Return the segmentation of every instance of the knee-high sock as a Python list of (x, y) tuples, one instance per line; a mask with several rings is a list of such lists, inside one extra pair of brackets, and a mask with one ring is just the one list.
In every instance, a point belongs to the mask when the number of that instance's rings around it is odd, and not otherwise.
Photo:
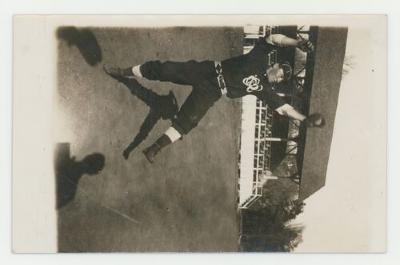
[(168, 136), (165, 134), (162, 135), (162, 136), (158, 138), (154, 144), (152, 146), (158, 147), (156, 148), (159, 150), (160, 150), (166, 146), (172, 143)]
[(123, 75), (127, 77), (132, 77), (132, 76), (136, 77), (140, 77), (142, 78), (143, 76), (140, 70), (140, 66), (142, 65), (138, 65), (131, 67), (122, 69)]
[(170, 139), (171, 143), (175, 142), (176, 141), (182, 137), (182, 135), (173, 127), (169, 127), (171, 128), (168, 128), (166, 132), (164, 134)]
[(134, 75), (134, 76), (139, 77), (143, 77), (142, 72), (141, 74), (140, 66), (142, 65), (135, 65), (137, 66), (133, 66), (132, 69), (133, 70), (131, 70)]

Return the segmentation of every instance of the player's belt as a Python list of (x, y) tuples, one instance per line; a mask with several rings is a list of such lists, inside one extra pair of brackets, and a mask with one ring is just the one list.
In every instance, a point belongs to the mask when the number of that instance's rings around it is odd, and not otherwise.
[(227, 89), (225, 81), (223, 75), (222, 70), (222, 66), (220, 61), (215, 61), (214, 63), (216, 72), (217, 74), (217, 81), (222, 94), (223, 95), (227, 94)]

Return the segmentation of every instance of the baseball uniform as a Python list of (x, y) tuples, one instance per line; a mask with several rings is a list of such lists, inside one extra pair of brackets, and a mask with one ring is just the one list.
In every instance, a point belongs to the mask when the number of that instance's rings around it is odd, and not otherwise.
[[(267, 62), (267, 54), (277, 47), (266, 42), (264, 38), (260, 38), (253, 49), (247, 54), (227, 59), (219, 63), (209, 60), (200, 62), (192, 60), (185, 62), (170, 62), (150, 61), (145, 63), (140, 66), (140, 72), (144, 78), (151, 80), (167, 81), (183, 85), (191, 85), (193, 89), (191, 93), (183, 104), (173, 122), (173, 127), (182, 135), (189, 133), (198, 123), (206, 113), (221, 96), (223, 94), (230, 98), (238, 98), (249, 94), (257, 96), (261, 100), (265, 101), (271, 108), (277, 110), (285, 104), (285, 101), (272, 90), (272, 86), (268, 81), (266, 74), (267, 68), (271, 66)], [(222, 76), (222, 85), (217, 78)]]

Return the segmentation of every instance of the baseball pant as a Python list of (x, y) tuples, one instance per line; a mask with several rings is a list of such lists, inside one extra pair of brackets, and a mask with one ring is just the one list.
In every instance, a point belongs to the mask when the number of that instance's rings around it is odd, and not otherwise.
[(210, 61), (197, 62), (197, 61), (192, 60), (185, 62), (174, 62), (168, 61), (164, 62), (156, 61), (150, 61), (141, 65), (140, 70), (141, 74), (147, 79), (152, 80), (167, 81), (182, 85), (189, 85), (193, 87), (192, 91), (183, 104), (173, 121), (173, 127), (182, 135), (187, 134), (195, 127), (217, 100), (222, 96), (216, 78), (216, 74), (214, 66), (214, 62)]

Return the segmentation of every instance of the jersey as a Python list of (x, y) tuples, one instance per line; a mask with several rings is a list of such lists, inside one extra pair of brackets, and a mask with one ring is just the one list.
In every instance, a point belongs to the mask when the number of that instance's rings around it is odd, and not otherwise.
[(227, 96), (231, 98), (238, 98), (247, 95), (255, 95), (261, 100), (265, 101), (271, 108), (276, 109), (285, 104), (285, 101), (272, 90), (272, 86), (268, 81), (266, 74), (266, 71), (268, 67), (267, 62), (267, 54), (277, 48), (276, 47), (266, 42), (264, 38), (260, 38), (253, 49), (249, 53), (235, 57), (230, 58), (222, 61), (223, 74), (227, 88)]

